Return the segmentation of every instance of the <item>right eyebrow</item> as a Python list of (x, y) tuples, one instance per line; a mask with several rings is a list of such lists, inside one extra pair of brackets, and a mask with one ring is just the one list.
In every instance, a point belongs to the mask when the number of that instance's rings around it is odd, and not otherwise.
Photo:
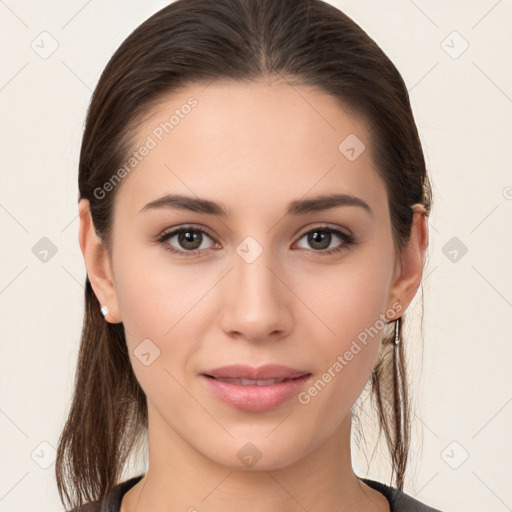
[(145, 205), (138, 213), (159, 208), (170, 208), (179, 209), (218, 216), (227, 217), (228, 215), (228, 210), (223, 206), (210, 200), (181, 195), (167, 194)]

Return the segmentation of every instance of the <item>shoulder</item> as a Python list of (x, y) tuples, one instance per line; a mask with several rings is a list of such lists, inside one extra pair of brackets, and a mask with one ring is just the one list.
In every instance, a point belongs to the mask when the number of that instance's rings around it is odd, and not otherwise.
[(425, 504), (406, 494), (402, 491), (386, 485), (380, 482), (364, 478), (360, 478), (364, 483), (370, 487), (382, 493), (388, 500), (390, 504), (390, 512), (443, 512), (438, 509), (433, 508)]
[(94, 501), (96, 502), (91, 502), (84, 505), (83, 506), (74, 508), (67, 512), (98, 512), (102, 511), (102, 506), (100, 501)]
[[(380, 492), (386, 497), (390, 504), (390, 508), (391, 512), (443, 512), (438, 509), (433, 508), (413, 498), (402, 491), (386, 485), (380, 482), (364, 478), (360, 478), (364, 483), (370, 487)], [(99, 501), (92, 502), (71, 510), (68, 512), (119, 512), (120, 507), (123, 495), (141, 479), (143, 475), (135, 477), (118, 484), (109, 495)]]
[(88, 503), (80, 507), (74, 508), (67, 512), (119, 512), (123, 496), (127, 493), (129, 489), (142, 479), (143, 475), (138, 476), (117, 484), (111, 492), (101, 500)]

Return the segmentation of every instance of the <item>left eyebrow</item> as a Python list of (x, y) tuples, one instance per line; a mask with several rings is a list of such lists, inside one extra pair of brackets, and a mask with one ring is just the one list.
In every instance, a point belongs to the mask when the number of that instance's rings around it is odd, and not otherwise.
[(343, 206), (352, 206), (361, 207), (373, 216), (373, 212), (369, 205), (365, 201), (358, 197), (350, 194), (333, 194), (329, 195), (325, 195), (310, 199), (305, 199), (294, 201), (288, 206), (287, 214), (296, 215), (305, 214), (310, 212), (321, 211)]
[[(325, 195), (310, 199), (304, 199), (292, 201), (287, 208), (286, 215), (301, 215), (313, 212), (321, 211), (343, 206), (354, 206), (362, 208), (373, 216), (373, 212), (370, 207), (365, 201), (358, 197), (350, 194), (332, 194), (330, 195)], [(206, 199), (188, 196), (171, 194), (167, 194), (145, 205), (139, 212), (160, 208), (170, 208), (179, 209), (217, 216), (226, 217), (229, 215), (227, 208), (221, 204)]]

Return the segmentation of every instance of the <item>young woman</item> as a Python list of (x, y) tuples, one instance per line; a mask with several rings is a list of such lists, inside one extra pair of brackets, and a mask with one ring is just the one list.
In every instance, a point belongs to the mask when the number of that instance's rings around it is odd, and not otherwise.
[[(406, 87), (397, 69), (364, 31), (335, 7), (318, 0), (177, 0), (148, 19), (127, 38), (108, 63), (93, 94), (82, 143), (79, 168), (80, 244), (87, 270), (85, 315), (72, 405), (57, 448), (56, 477), (62, 502), (78, 510), (136, 512), (193, 511), (433, 511), (403, 492), (409, 446), (410, 422), (403, 328), (407, 309), (420, 285), (428, 241), (431, 189)], [(351, 463), (351, 432), (356, 401), (367, 385), (371, 390), (380, 427), (388, 442), (394, 485), (356, 476)], [(127, 461), (148, 440), (148, 467), (146, 473), (120, 481)]]

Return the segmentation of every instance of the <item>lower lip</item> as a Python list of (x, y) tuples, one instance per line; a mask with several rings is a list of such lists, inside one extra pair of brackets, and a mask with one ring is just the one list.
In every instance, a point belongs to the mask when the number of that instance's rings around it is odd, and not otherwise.
[(311, 376), (307, 375), (301, 377), (266, 386), (248, 385), (245, 386), (214, 379), (205, 375), (201, 375), (215, 396), (222, 401), (239, 409), (252, 412), (259, 412), (274, 409), (294, 396), (299, 393)]

